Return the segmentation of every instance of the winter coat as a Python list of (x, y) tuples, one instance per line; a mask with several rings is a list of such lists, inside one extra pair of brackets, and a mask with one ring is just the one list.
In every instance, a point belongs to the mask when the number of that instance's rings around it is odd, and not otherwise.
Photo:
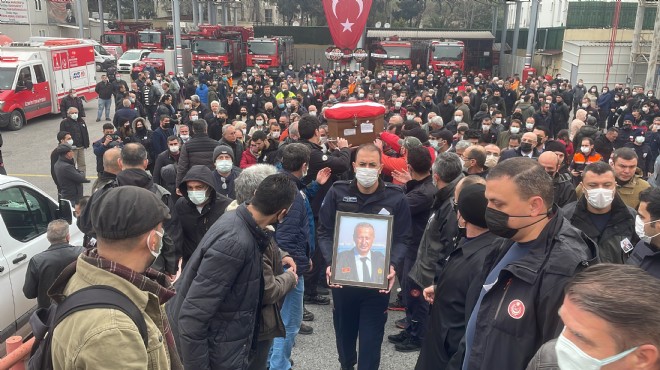
[(76, 203), (83, 195), (83, 183), (91, 182), (86, 179), (84, 174), (76, 169), (72, 159), (67, 159), (62, 153), (60, 156), (54, 167), (55, 173), (59, 187), (61, 198), (71, 201), (72, 203)]
[(249, 148), (243, 152), (243, 153), (241, 157), (240, 167), (241, 169), (245, 169), (250, 167), (258, 163), (257, 157), (253, 154)]
[(571, 175), (566, 173), (558, 173), (553, 177), (554, 199), (554, 203), (558, 205), (559, 207), (563, 207), (569, 203), (577, 200), (575, 188), (572, 183)]
[(60, 110), (62, 118), (66, 119), (68, 114), (67, 113), (69, 108), (74, 107), (78, 109), (79, 117), (84, 118), (85, 116), (84, 106), (81, 97), (72, 97), (68, 95), (64, 96), (60, 103)]
[(177, 168), (176, 185), (178, 187), (189, 169), (196, 165), (203, 165), (208, 167), (209, 169), (214, 170), (215, 168), (213, 157), (213, 150), (221, 144), (204, 134), (195, 134), (187, 143), (182, 146)]
[(122, 107), (115, 112), (113, 119), (113, 123), (116, 128), (118, 128), (126, 122), (133, 122), (139, 115), (137, 110), (129, 107)]
[(437, 192), (437, 188), (433, 184), (432, 175), (430, 175), (421, 180), (410, 180), (405, 185), (405, 196), (408, 202), (410, 208), (412, 228), (411, 229), (411, 239), (407, 249), (407, 256), (412, 260), (416, 258), (420, 242), (423, 236), (424, 230), (430, 215), (434, 197)]
[(255, 334), (260, 332), (257, 317), (261, 310), (264, 285), (262, 255), (271, 241), (271, 234), (260, 228), (244, 204), (235, 211), (226, 212), (210, 229), (192, 256), (175, 286), (177, 293), (166, 307), (185, 369), (208, 370), (241, 370), (246, 368), (250, 351), (256, 341)]
[[(179, 198), (173, 208), (172, 217), (172, 236), (177, 254), (177, 258), (182, 257), (184, 267), (204, 236), (215, 222), (223, 215), (227, 206), (231, 203), (230, 199), (220, 194), (217, 194), (214, 187), (214, 180), (211, 171), (207, 167), (200, 165), (196, 165), (191, 168), (183, 179), (178, 188), (183, 196)], [(197, 206), (189, 199), (186, 181), (198, 181), (207, 185), (209, 200), (203, 207), (201, 211), (198, 211)]]
[(660, 279), (660, 251), (653, 246), (643, 241), (639, 241), (635, 247), (627, 262), (627, 264), (638, 266), (656, 278)]
[(66, 131), (70, 133), (73, 141), (73, 145), (77, 148), (89, 148), (90, 144), (89, 136), (87, 127), (85, 122), (80, 118), (76, 121), (68, 117), (60, 123), (60, 131)]
[[(312, 253), (310, 242), (310, 227), (310, 221), (308, 211), (309, 202), (307, 196), (304, 191), (305, 185), (296, 177), (289, 172), (283, 171), (296, 185), (299, 191), (296, 195), (292, 204), (282, 222), (277, 225), (275, 235), (275, 239), (280, 249), (286, 251), (294, 260), (297, 266), (297, 272), (299, 276), (303, 274), (309, 270), (309, 264)], [(313, 217), (311, 220), (313, 224)]]

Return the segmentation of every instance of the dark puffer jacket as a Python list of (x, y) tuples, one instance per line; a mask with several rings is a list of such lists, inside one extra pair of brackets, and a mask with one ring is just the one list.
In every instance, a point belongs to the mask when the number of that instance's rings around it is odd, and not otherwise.
[[(179, 190), (183, 196), (177, 200), (172, 213), (172, 218), (173, 232), (172, 237), (174, 241), (177, 253), (177, 259), (182, 256), (183, 260), (183, 266), (185, 266), (201, 240), (214, 223), (224, 214), (226, 208), (231, 203), (230, 199), (220, 194), (217, 194), (214, 188), (214, 181), (212, 173), (207, 167), (200, 165), (196, 165), (191, 168), (179, 186)], [(198, 181), (208, 185), (210, 201), (202, 207), (201, 213), (198, 211), (196, 205), (190, 201), (187, 190), (187, 181)]]
[(262, 307), (262, 295), (264, 290), (262, 255), (273, 236), (259, 227), (244, 204), (235, 211), (225, 213), (210, 229), (191, 258), (175, 286), (177, 294), (167, 305), (167, 312), (182, 360), (186, 369), (204, 370), (241, 370), (247, 367), (249, 354), (255, 334), (260, 332), (257, 317)]
[(177, 166), (177, 176), (176, 180), (177, 188), (190, 168), (195, 165), (204, 165), (212, 170), (215, 168), (213, 154), (215, 148), (221, 144), (217, 141), (212, 139), (205, 134), (200, 134), (198, 133), (186, 143), (183, 145)]

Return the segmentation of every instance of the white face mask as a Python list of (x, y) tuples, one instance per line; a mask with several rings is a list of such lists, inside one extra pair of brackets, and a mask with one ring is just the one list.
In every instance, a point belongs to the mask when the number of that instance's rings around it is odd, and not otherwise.
[(370, 168), (363, 168), (359, 167), (355, 169), (356, 175), (356, 179), (360, 185), (366, 188), (369, 188), (375, 184), (378, 180), (378, 169)]
[(635, 229), (636, 233), (642, 241), (647, 242), (645, 243), (650, 243), (651, 239), (658, 235), (660, 235), (660, 233), (650, 236), (645, 235), (644, 226), (647, 224), (654, 223), (652, 222), (657, 222), (658, 220), (647, 222), (645, 224), (639, 215), (636, 216), (635, 225)]
[(497, 124), (501, 124), (502, 120), (501, 118), (495, 118), (495, 123)]
[(171, 145), (173, 146), (169, 146), (169, 149), (171, 153), (178, 153), (180, 148), (178, 145)]
[(532, 130), (534, 128), (534, 124), (532, 123), (526, 123), (526, 127), (528, 130)]
[(490, 154), (492, 155), (487, 155), (487, 157), (485, 162), (485, 166), (489, 168), (493, 168), (498, 163), (499, 159), (499, 157), (495, 157), (497, 156)]
[(208, 199), (207, 192), (206, 190), (202, 190), (196, 191), (192, 190), (187, 192), (190, 200), (193, 204), (198, 205), (199, 205), (203, 203)]
[(69, 146), (73, 146), (74, 141), (71, 139), (69, 140), (66, 141), (66, 142)]
[(74, 113), (70, 115), (71, 119), (76, 120), (78, 119), (78, 114), (76, 113)]
[(264, 123), (264, 121), (262, 120), (256, 120), (255, 122), (258, 126), (262, 126)]
[(510, 130), (511, 134), (518, 134), (520, 130), (520, 128), (518, 127), (510, 127)]
[(640, 144), (644, 143), (645, 141), (645, 137), (641, 136), (639, 136), (635, 138), (635, 141)]
[(582, 104), (582, 108), (587, 108), (589, 105), (590, 104), (584, 103)]
[(189, 135), (181, 134), (180, 137), (183, 141), (187, 141), (188, 140), (190, 136)]
[(395, 102), (395, 108), (400, 108), (402, 104), (401, 102)]
[(308, 112), (310, 116), (316, 117), (317, 116), (317, 112), (315, 111), (310, 111)]
[(150, 252), (154, 258), (154, 261), (158, 258), (162, 250), (164, 233), (163, 232), (155, 231), (156, 235), (158, 235), (160, 238), (157, 249), (157, 251), (154, 251), (149, 248), (151, 234), (148, 236), (147, 241), (147, 245)]
[(591, 151), (591, 150), (590, 146), (581, 146), (581, 152), (586, 155), (587, 153), (588, 155)]
[(613, 356), (601, 360), (591, 357), (564, 336), (563, 332), (562, 332), (556, 342), (555, 349), (557, 356), (557, 362), (560, 369), (565, 370), (599, 370), (604, 366), (613, 363), (622, 359), (637, 349), (639, 347), (635, 347)]
[(280, 131), (274, 131), (272, 132), (271, 133), (271, 137), (274, 139), (278, 139), (280, 136)]
[(408, 115), (405, 117), (409, 120), (412, 120), (417, 116), (413, 115)]
[(198, 118), (198, 116), (190, 116), (190, 120), (192, 121), (196, 121)]
[(597, 209), (603, 209), (610, 206), (614, 198), (614, 194), (615, 190), (599, 188), (586, 190), (586, 195), (588, 203), (593, 207)]
[(231, 171), (233, 167), (233, 163), (232, 160), (228, 160), (224, 159), (226, 160), (217, 160), (215, 163), (216, 169), (221, 173), (227, 173)]
[(430, 145), (434, 148), (437, 149), (439, 148), (439, 144), (438, 140), (429, 140)]
[(454, 120), (456, 123), (460, 123), (461, 122), (463, 117), (461, 116), (454, 116)]
[(491, 126), (492, 125), (482, 125), (482, 128), (484, 132), (486, 132), (490, 130)]

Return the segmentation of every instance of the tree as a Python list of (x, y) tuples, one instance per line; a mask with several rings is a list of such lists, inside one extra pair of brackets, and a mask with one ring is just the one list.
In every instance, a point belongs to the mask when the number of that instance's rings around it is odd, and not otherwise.
[(417, 28), (421, 21), (423, 15), (426, 2), (425, 0), (420, 1), (416, 0), (399, 0), (399, 10), (394, 13), (395, 17), (401, 20), (407, 20), (408, 26)]

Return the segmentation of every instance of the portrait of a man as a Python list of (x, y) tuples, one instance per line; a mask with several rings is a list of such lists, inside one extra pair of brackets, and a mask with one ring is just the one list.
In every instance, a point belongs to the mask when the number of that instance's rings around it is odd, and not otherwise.
[(376, 234), (375, 228), (371, 223), (365, 222), (360, 222), (355, 226), (353, 234), (354, 248), (341, 252), (337, 256), (335, 270), (335, 279), (359, 282), (364, 283), (382, 283), (388, 271), (384, 270), (385, 262), (385, 255), (378, 251), (372, 250)]

